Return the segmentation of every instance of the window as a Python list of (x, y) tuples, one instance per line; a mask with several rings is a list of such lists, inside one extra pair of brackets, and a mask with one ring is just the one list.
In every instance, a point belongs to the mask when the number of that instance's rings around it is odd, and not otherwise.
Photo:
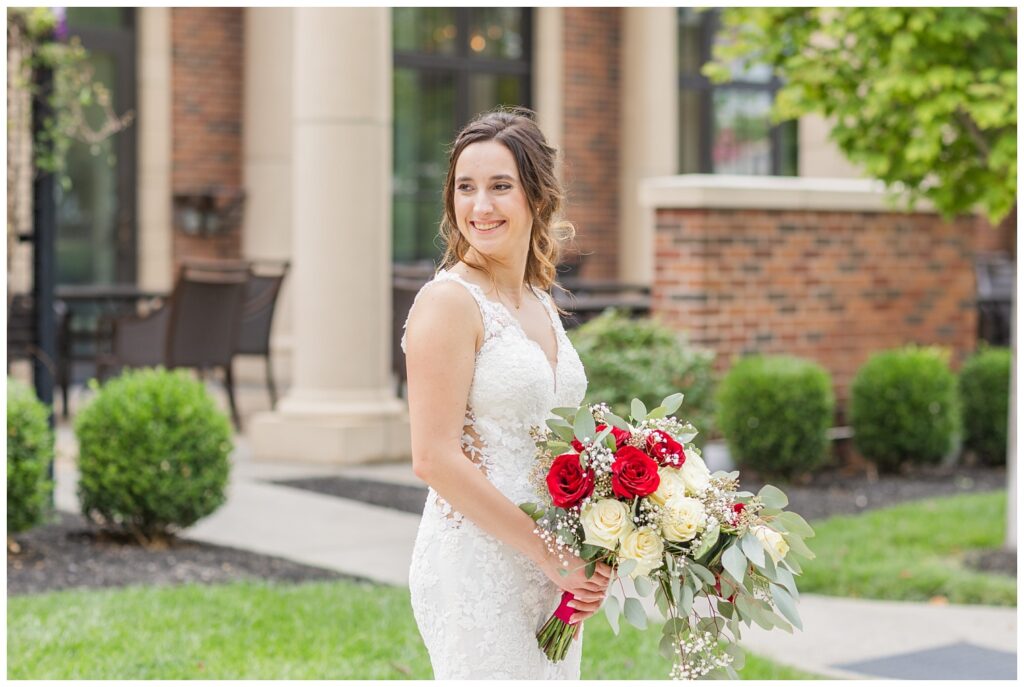
[(693, 8), (679, 8), (678, 49), (680, 132), (680, 173), (706, 173), (793, 176), (797, 174), (796, 121), (792, 120), (773, 126), (770, 120), (770, 112), (775, 93), (782, 84), (766, 65), (755, 65), (744, 71), (734, 68), (735, 80), (721, 85), (712, 84), (699, 70), (711, 57), (713, 44), (724, 39), (720, 31), (720, 10), (699, 11)]
[(458, 129), (477, 114), (502, 104), (530, 106), (531, 15), (527, 9), (493, 7), (489, 8), (396, 8), (392, 10), (394, 57), (393, 89), (394, 107), (393, 158), (393, 260), (401, 262), (429, 260), (441, 254), (435, 240), (442, 209), (441, 192), (447, 165), (447, 148)]
[[(57, 227), (56, 260), (58, 284), (93, 284), (134, 283), (136, 276), (135, 181), (137, 124), (133, 124), (95, 145), (93, 151), (85, 142), (73, 141), (67, 153), (67, 173), (72, 185), (69, 189), (57, 188)], [(66, 17), (70, 35), (78, 36), (89, 55), (88, 61), (93, 70), (93, 77), (110, 91), (114, 113), (120, 115), (135, 109), (135, 48), (134, 11), (130, 8), (67, 8)], [(98, 106), (91, 106), (83, 112), (90, 125), (95, 127), (103, 120)]]

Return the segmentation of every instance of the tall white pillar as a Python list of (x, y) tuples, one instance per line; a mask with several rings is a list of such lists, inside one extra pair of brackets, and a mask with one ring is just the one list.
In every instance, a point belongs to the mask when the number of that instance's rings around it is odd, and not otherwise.
[(636, 283), (652, 283), (654, 270), (654, 226), (652, 213), (643, 211), (639, 199), (639, 182), (646, 178), (678, 175), (679, 95), (677, 60), (678, 9), (671, 7), (641, 7), (622, 9), (621, 90), (620, 182), (619, 277), (624, 281)]
[(257, 458), (349, 463), (409, 456), (409, 437), (406, 404), (395, 396), (390, 372), (391, 340), (391, 85), (392, 81), (390, 12), (389, 8), (299, 8), (293, 13), (292, 235), (294, 314), (293, 385), (274, 413), (259, 414), (250, 425), (251, 442)]
[[(247, 194), (242, 250), (244, 257), (252, 259), (292, 260), (292, 124), (293, 10), (289, 8), (251, 7), (245, 9), (244, 35), (243, 138), (243, 184)], [(271, 338), (271, 351), (275, 376), (280, 389), (290, 386), (293, 343), (293, 274), (285, 278), (275, 308)], [(265, 372), (264, 361), (250, 356), (241, 356), (235, 359), (235, 379), (258, 386), (263, 383)]]

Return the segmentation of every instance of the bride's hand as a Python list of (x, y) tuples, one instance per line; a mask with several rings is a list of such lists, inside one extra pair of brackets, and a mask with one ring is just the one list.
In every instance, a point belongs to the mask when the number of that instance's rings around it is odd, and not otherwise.
[[(570, 624), (578, 624), (596, 613), (604, 601), (611, 578), (612, 568), (603, 562), (598, 562), (591, 578), (587, 579), (585, 572), (586, 563), (583, 559), (569, 555), (567, 568), (570, 574), (564, 576), (560, 575), (558, 570), (564, 567), (555, 555), (549, 555), (541, 566), (546, 575), (562, 589), (573, 594), (574, 598), (568, 605), (575, 610), (570, 619)], [(577, 627), (576, 636), (580, 633)]]

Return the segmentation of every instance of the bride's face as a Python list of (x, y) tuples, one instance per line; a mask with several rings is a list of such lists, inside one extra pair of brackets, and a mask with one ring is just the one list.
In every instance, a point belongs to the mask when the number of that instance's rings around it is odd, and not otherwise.
[(492, 140), (470, 144), (461, 153), (455, 165), (454, 208), (458, 228), (461, 234), (478, 253), (505, 262), (514, 261), (528, 252), (533, 218), (519, 177), (516, 163), (511, 151), (499, 142)]

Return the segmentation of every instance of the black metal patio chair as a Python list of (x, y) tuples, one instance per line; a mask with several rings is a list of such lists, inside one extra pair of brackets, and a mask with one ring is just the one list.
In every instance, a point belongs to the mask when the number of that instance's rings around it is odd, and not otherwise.
[(211, 368), (222, 368), (232, 416), (236, 428), (242, 429), (235, 399), (231, 362), (236, 349), (243, 310), (243, 304), (250, 274), (248, 263), (235, 261), (210, 263), (195, 261), (182, 264), (171, 296), (163, 306), (146, 316), (121, 317), (113, 321), (113, 352), (97, 360), (99, 378), (103, 380), (112, 371), (127, 367), (145, 367), (162, 365), (168, 368), (186, 367), (198, 369), (201, 377)]
[(278, 296), (290, 265), (289, 261), (253, 261), (251, 265), (235, 354), (263, 356), (265, 363), (267, 386), (271, 401), (271, 409), (276, 408), (277, 395), (270, 352), (270, 337), (274, 313)]

